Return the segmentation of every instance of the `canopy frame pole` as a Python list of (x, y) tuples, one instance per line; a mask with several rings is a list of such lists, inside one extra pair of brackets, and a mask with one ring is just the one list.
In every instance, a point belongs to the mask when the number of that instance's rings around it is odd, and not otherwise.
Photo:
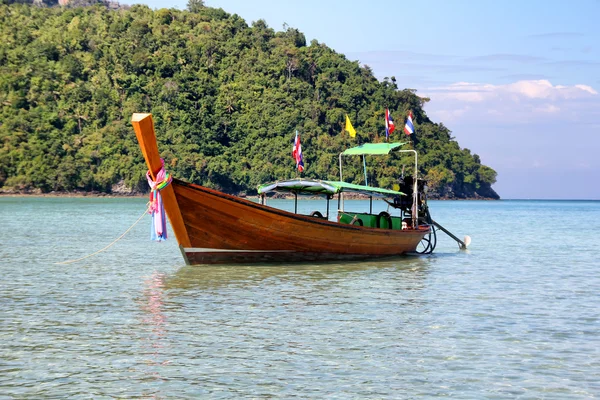
[(364, 153), (362, 156), (363, 160), (364, 173), (365, 179), (365, 186), (368, 186), (367, 172), (366, 165), (366, 161)]
[(298, 196), (296, 192), (294, 192), (295, 200), (295, 204), (294, 211), (296, 215), (297, 213), (297, 202)]
[(413, 182), (414, 180), (413, 195), (413, 204), (411, 212), (412, 216), (412, 223), (414, 228), (418, 228), (418, 169), (418, 155), (416, 150), (411, 149), (409, 150), (397, 150), (398, 153), (414, 153), (415, 157), (415, 164), (414, 177)]
[[(344, 209), (343, 192), (340, 192), (338, 196), (338, 211), (344, 212)], [(343, 152), (339, 154), (339, 162), (340, 178), (340, 182), (343, 182), (342, 165), (342, 158)]]

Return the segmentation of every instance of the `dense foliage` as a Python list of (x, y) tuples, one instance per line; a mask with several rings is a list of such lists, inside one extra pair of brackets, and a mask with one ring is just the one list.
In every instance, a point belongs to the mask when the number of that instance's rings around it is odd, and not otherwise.
[[(416, 135), (406, 147), (416, 146), (420, 156), (420, 174), (428, 178), (434, 194), (447, 197), (498, 197), (491, 187), (497, 174), (467, 149), (461, 149), (444, 124), (431, 122), (423, 110), (425, 101), (409, 89), (399, 90), (393, 77), (378, 81), (368, 66), (362, 66), (316, 41), (307, 46), (304, 34), (288, 26), (278, 33), (259, 20), (250, 26), (238, 16), (204, 6), (201, 0), (192, 1), (188, 11), (172, 9), (153, 10), (140, 4), (127, 9), (111, 10), (103, 6), (60, 8), (0, 2), (0, 185), (1, 191), (109, 191), (120, 181), (130, 188), (145, 190), (145, 167), (130, 121), (133, 112), (152, 112), (159, 142), (168, 169), (179, 178), (232, 193), (255, 193), (258, 183), (297, 176), (291, 150), (295, 129), (301, 133), (307, 177), (338, 179), (338, 152), (359, 142), (384, 141), (384, 109), (388, 107), (398, 127), (391, 140), (407, 140), (400, 127), (411, 109), (415, 115)], [(405, 166), (408, 174), (412, 163), (407, 157), (367, 159), (372, 175), (369, 182), (390, 188)], [(362, 164), (358, 159), (343, 169), (348, 180), (363, 183)], [(354, 140), (342, 131), (346, 112), (359, 133)]]

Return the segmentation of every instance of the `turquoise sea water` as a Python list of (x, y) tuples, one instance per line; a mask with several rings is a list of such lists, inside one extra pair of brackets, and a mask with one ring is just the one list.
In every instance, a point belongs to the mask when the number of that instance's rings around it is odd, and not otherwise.
[[(432, 256), (405, 257), (375, 262), (256, 266), (185, 267), (174, 238), (165, 243), (149, 242), (150, 219), (146, 217), (108, 251), (67, 266), (55, 263), (92, 253), (113, 241), (137, 220), (145, 209), (145, 199), (67, 198), (0, 198), (0, 399), (83, 398), (264, 398), (393, 399), (447, 397), (457, 398), (590, 399), (600, 397), (600, 201), (431, 201), (432, 217), (459, 236), (470, 235), (473, 240), (469, 252), (460, 251), (452, 240), (440, 233), (438, 247)], [(324, 202), (306, 200), (299, 211), (324, 210)], [(269, 203), (292, 210), (293, 202), (282, 200)], [(346, 208), (361, 208), (369, 203), (347, 201)]]

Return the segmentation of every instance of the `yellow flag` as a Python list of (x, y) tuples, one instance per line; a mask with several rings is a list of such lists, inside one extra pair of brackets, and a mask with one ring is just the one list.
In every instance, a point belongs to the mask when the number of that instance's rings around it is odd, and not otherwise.
[(346, 117), (346, 122), (345, 129), (350, 135), (350, 136), (354, 138), (356, 136), (356, 132), (352, 125), (348, 116), (347, 114)]

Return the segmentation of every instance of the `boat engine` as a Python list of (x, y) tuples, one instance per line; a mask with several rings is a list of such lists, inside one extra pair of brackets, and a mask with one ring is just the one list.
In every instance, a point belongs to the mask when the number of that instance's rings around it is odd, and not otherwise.
[[(417, 248), (417, 252), (421, 254), (431, 254), (435, 248), (437, 243), (436, 228), (432, 220), (427, 203), (427, 181), (423, 179), (418, 179), (417, 184), (418, 218), (417, 225), (429, 225), (431, 229), (429, 234), (424, 237)], [(400, 209), (403, 222), (408, 226), (412, 226), (413, 222), (412, 216), (413, 204), (414, 178), (410, 176), (399, 179), (400, 191), (406, 195), (393, 198), (393, 207)]]

